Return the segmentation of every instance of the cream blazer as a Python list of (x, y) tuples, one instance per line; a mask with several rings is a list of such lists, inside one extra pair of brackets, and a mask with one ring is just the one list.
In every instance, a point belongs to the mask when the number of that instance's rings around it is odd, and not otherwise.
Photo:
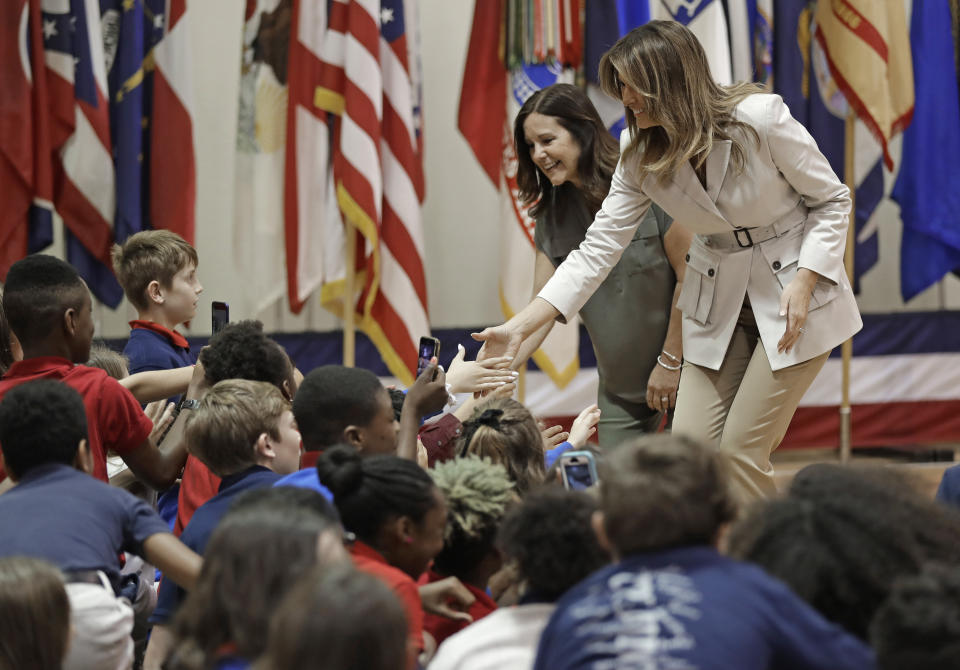
[[(579, 249), (571, 252), (538, 295), (559, 310), (564, 320), (576, 314), (618, 261), (652, 201), (695, 234), (688, 256), (685, 279), (678, 304), (683, 314), (683, 352), (685, 360), (718, 371), (726, 354), (745, 296), (749, 297), (764, 348), (773, 371), (817, 357), (846, 340), (863, 327), (858, 308), (844, 269), (843, 260), (850, 207), (849, 189), (840, 182), (808, 131), (792, 117), (779, 95), (757, 94), (744, 98), (735, 111), (737, 118), (755, 127), (760, 137), (759, 147), (750, 137), (743, 140), (747, 160), (741, 173), (731, 162), (731, 141), (715, 141), (706, 163), (706, 191), (687, 162), (670, 179), (642, 178), (637, 156), (620, 159), (609, 192)], [(786, 318), (779, 315), (780, 294), (802, 266), (821, 275), (812, 294), (805, 330), (790, 353), (777, 353), (777, 343), (786, 329)], [(778, 236), (750, 248), (712, 248), (706, 236), (742, 228), (756, 228), (774, 225)]]

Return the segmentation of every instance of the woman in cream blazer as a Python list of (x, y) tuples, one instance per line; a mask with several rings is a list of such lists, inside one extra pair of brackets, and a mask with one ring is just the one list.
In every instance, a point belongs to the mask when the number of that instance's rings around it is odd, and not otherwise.
[(614, 175), (610, 191), (579, 249), (571, 253), (532, 303), (507, 323), (478, 334), (488, 355), (515, 351), (524, 339), (553, 317), (563, 320), (577, 313), (619, 258), (652, 201), (695, 234), (677, 307), (683, 312), (682, 331), (684, 359), (673, 430), (714, 444), (730, 456), (734, 486), (745, 499), (774, 493), (769, 454), (778, 445), (801, 398), (831, 351), (863, 326), (842, 262), (851, 201), (848, 190), (838, 179), (810, 135), (791, 115), (779, 96), (765, 94), (749, 83), (722, 88), (713, 82), (702, 47), (686, 28), (675, 22), (653, 21), (632, 31), (605, 54), (599, 69), (604, 91), (623, 100), (631, 137)]

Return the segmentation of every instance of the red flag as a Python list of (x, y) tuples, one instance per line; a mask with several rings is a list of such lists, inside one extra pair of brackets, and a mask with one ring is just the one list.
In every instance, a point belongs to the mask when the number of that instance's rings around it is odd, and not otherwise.
[(50, 202), (53, 196), (50, 138), (46, 112), (48, 106), (39, 0), (11, 0), (0, 4), (0, 88), (4, 93), (0, 97), (0, 202), (4, 203), (0, 211), (0, 280), (5, 279), (9, 266), (27, 254), (28, 212), (35, 198)]
[(472, 30), (463, 77), (458, 116), (458, 127), (468, 142), (481, 165), (495, 187), (499, 185), (502, 154), (501, 143), (506, 111), (506, 68), (499, 53), (501, 40), (502, 16), (502, 0), (476, 0)]

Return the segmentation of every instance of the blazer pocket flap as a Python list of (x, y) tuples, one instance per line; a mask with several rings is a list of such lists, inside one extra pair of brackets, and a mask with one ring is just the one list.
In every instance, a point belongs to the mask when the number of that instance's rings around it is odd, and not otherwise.
[(720, 259), (719, 255), (700, 246), (694, 241), (686, 257), (687, 270), (677, 304), (679, 310), (699, 324), (704, 325), (708, 323), (715, 296), (716, 280)]
[(698, 273), (709, 278), (715, 278), (719, 267), (720, 259), (719, 255), (706, 249), (694, 242), (691, 246), (685, 259), (687, 268), (692, 269)]
[(778, 275), (784, 270), (788, 269), (795, 270), (799, 259), (802, 241), (802, 233), (781, 237), (761, 244), (760, 249), (767, 264), (773, 273)]

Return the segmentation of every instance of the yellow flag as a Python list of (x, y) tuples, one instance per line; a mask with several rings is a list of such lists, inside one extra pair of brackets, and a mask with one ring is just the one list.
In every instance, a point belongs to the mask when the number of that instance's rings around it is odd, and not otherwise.
[(912, 118), (914, 103), (913, 72), (906, 11), (903, 0), (819, 0), (816, 11), (817, 37), (826, 55), (831, 73), (836, 83), (857, 115), (882, 144), (885, 164), (892, 170), (893, 162), (888, 150), (888, 141), (896, 134), (903, 131)]

